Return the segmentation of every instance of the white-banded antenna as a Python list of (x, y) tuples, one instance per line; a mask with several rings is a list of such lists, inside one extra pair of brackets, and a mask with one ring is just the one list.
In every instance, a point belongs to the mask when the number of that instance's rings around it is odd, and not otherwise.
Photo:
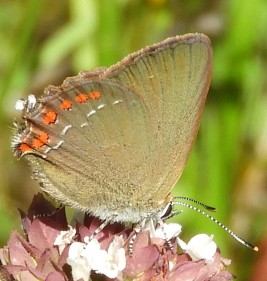
[[(182, 202), (178, 201), (174, 201), (173, 203), (172, 201), (172, 206), (178, 205), (181, 206), (188, 208), (197, 212), (208, 218), (212, 221), (218, 225), (235, 239), (240, 243), (249, 248), (255, 251), (259, 251), (258, 247), (246, 241), (233, 232), (232, 230), (227, 227), (215, 218), (204, 211), (198, 208), (187, 203)], [(182, 199), (186, 200), (191, 201), (204, 207), (204, 209), (206, 205), (197, 201), (196, 200), (184, 197), (176, 197), (173, 199)], [(211, 208), (214, 209), (214, 208), (207, 206), (209, 208), (205, 208), (207, 209)]]
[(201, 206), (207, 210), (212, 211), (216, 211), (216, 208), (214, 207), (209, 206), (205, 204), (194, 199), (182, 196), (176, 196), (178, 197), (174, 197), (173, 199), (178, 200), (183, 200), (190, 201), (196, 204)]

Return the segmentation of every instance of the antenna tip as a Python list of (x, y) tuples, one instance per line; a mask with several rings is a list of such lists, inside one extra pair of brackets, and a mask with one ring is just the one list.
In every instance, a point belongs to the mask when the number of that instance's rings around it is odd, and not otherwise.
[(216, 212), (218, 210), (214, 207), (208, 206), (206, 206), (207, 208), (206, 209), (213, 212)]
[(254, 245), (253, 250), (257, 252), (259, 251), (259, 248), (256, 246), (255, 247)]

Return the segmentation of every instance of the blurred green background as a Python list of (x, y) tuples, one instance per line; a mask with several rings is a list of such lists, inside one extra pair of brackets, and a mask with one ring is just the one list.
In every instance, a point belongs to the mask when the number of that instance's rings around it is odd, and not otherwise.
[[(19, 1), (0, 1), (0, 173), (0, 245), (5, 245), (12, 228), (20, 229), (17, 207), (27, 210), (34, 193), (39, 191), (37, 184), (30, 179), (30, 171), (26, 163), (15, 159), (10, 148), (10, 141), (12, 134), (12, 123), (19, 114), (14, 109), (15, 100), (33, 93), (40, 96), (46, 84), (60, 85), (66, 76), (75, 75), (81, 70), (101, 66), (109, 66), (122, 58), (129, 53), (170, 36), (192, 32), (203, 32), (211, 38), (214, 52), (214, 63), (212, 83), (198, 137), (189, 161), (181, 178), (174, 191), (175, 195), (181, 195), (193, 198), (217, 208), (215, 217), (246, 239), (264, 248), (263, 242), (267, 235), (267, 172), (267, 28), (267, 1), (261, 0), (207, 0), (203, 1), (195, 0), (142, 0), (72, 0), (66, 1), (23, 0)], [(214, 223), (194, 212), (184, 209), (184, 213), (175, 218), (183, 225), (182, 239), (188, 241), (194, 234), (201, 233), (214, 234), (223, 256), (232, 259), (231, 272), (238, 276), (237, 280), (255, 280), (257, 264), (262, 260), (263, 252), (255, 253), (238, 243)]]

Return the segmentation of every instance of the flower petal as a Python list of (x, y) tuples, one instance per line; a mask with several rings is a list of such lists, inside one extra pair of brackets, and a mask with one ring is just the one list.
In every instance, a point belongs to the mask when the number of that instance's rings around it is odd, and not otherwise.
[(191, 238), (191, 239), (188, 244), (187, 244), (180, 239), (178, 237), (178, 243), (180, 246), (192, 259), (194, 261), (201, 259), (205, 259), (208, 262), (213, 262), (213, 258), (216, 251), (217, 247), (216, 243), (211, 239), (213, 239), (213, 235), (209, 236), (206, 234), (199, 234)]

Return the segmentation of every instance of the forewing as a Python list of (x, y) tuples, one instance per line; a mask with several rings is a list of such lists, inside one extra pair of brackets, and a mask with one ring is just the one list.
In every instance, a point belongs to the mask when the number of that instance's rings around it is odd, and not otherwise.
[(198, 130), (200, 119), (203, 109), (211, 78), (212, 58), (212, 51), (209, 39), (205, 35), (199, 34), (188, 34), (188, 35), (173, 37), (154, 45), (147, 47), (142, 50), (127, 57), (121, 62), (106, 71), (105, 76), (120, 81), (131, 90), (141, 96), (147, 108), (154, 129), (154, 133), (150, 135), (149, 141), (153, 150), (147, 162), (147, 166), (146, 173), (154, 175), (154, 181), (144, 187), (144, 194), (153, 193), (155, 197), (160, 199), (168, 194), (179, 178), (184, 167)]

